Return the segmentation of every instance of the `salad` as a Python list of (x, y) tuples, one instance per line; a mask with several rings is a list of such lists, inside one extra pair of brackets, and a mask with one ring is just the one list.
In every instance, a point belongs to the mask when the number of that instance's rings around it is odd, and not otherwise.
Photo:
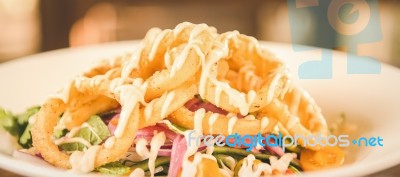
[(150, 29), (140, 44), (133, 52), (108, 60), (104, 60), (74, 79), (71, 83), (56, 94), (51, 94), (43, 104), (28, 109), (24, 113), (16, 115), (0, 108), (0, 123), (2, 130), (7, 132), (7, 137), (16, 150), (4, 147), (3, 151), (13, 152), (15, 156), (37, 160), (44, 164), (67, 170), (72, 173), (97, 173), (116, 176), (167, 176), (171, 177), (260, 176), (299, 176), (302, 172), (337, 167), (343, 163), (344, 155), (339, 147), (319, 144), (314, 136), (325, 137), (329, 135), (327, 124), (320, 108), (306, 91), (294, 84), (289, 71), (285, 64), (260, 45), (255, 38), (232, 31), (220, 34), (214, 28), (204, 24), (195, 24), (184, 22), (171, 29), (162, 30), (157, 28)]

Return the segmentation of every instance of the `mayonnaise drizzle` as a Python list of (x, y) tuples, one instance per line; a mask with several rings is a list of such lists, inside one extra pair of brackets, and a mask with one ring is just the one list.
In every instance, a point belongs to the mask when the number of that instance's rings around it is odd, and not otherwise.
[(222, 167), (220, 170), (221, 174), (222, 173), (221, 175), (229, 177), (234, 176), (234, 169), (236, 165), (236, 161), (232, 157), (228, 156), (226, 157), (224, 158), (226, 159), (224, 159), (227, 164), (225, 164), (222, 162), (220, 163)]
[(293, 97), (290, 104), (289, 109), (290, 107), (290, 112), (293, 114), (297, 114), (298, 111), (300, 106), (301, 100), (301, 95), (297, 89), (293, 89), (295, 90), (292, 90)]
[(289, 118), (287, 123), (286, 124), (286, 128), (289, 130), (293, 128), (298, 124), (300, 123), (299, 118), (295, 116), (291, 115)]
[(216, 87), (215, 90), (215, 105), (218, 107), (220, 104), (220, 97), (222, 93), (222, 88), (220, 87)]
[(268, 126), (269, 122), (269, 118), (267, 117), (262, 117), (261, 122), (260, 132), (264, 132), (262, 131)]
[(265, 163), (260, 163), (256, 165), (255, 166), (254, 162), (256, 159), (254, 155), (253, 154), (249, 154), (246, 158), (243, 159), (243, 163), (240, 169), (239, 168), (238, 176), (241, 177), (257, 177), (261, 176), (262, 173), (267, 174), (272, 174), (272, 171), (271, 166)]
[(170, 77), (174, 77), (177, 71), (183, 67), (183, 65), (188, 57), (190, 51), (193, 50), (197, 53), (196, 54), (202, 58), (204, 58), (204, 54), (203, 53), (198, 46), (193, 45), (189, 44), (187, 45), (186, 45), (182, 52), (175, 60), (174, 63), (171, 68)]
[(101, 139), (92, 126), (85, 122), (79, 127), (75, 127), (71, 129), (71, 131), (66, 134), (65, 137), (61, 137), (53, 142), (57, 145), (59, 145), (67, 143), (80, 143), (86, 146), (86, 147), (90, 147), (92, 146), (90, 142), (83, 138), (79, 137), (73, 137), (83, 128), (88, 128), (97, 138)]
[(161, 33), (159, 33), (155, 39), (154, 44), (153, 42), (152, 48), (149, 54), (149, 61), (152, 61), (154, 58), (162, 41), (167, 35), (171, 33), (172, 30), (168, 29), (161, 31)]
[(112, 136), (110, 137), (105, 141), (104, 146), (106, 149), (111, 149), (114, 145), (116, 140), (115, 136)]
[(95, 166), (95, 159), (98, 149), (99, 151), (100, 146), (97, 145), (90, 147), (87, 151), (83, 152), (79, 151), (75, 151), (71, 154), (70, 158), (71, 170), (77, 172), (87, 173), (93, 171)]
[(201, 109), (196, 110), (194, 116), (194, 130), (200, 134), (203, 132), (202, 123), (203, 119), (205, 115), (205, 109), (203, 108), (199, 108)]
[(146, 122), (147, 121), (151, 118), (153, 109), (154, 102), (150, 102), (144, 109), (144, 114)]
[(160, 132), (155, 135), (154, 136), (151, 141), (150, 146), (151, 144), (151, 149), (150, 151), (148, 165), (151, 177), (154, 177), (155, 171), (155, 161), (156, 159), (161, 146), (165, 143), (166, 137), (165, 133), (164, 132)]
[(277, 157), (273, 156), (270, 157), (269, 160), (270, 158), (271, 167), (273, 170), (277, 170), (282, 173), (285, 173), (288, 168), (289, 165), (291, 161), (297, 157), (298, 156), (294, 153), (285, 153), (278, 161)]
[(274, 97), (275, 91), (279, 81), (283, 75), (279, 72), (274, 72), (275, 74), (272, 81), (269, 86), (268, 88), (267, 95), (266, 100), (267, 98), (267, 103), (273, 102), (272, 101)]
[(164, 118), (166, 117), (167, 111), (175, 95), (175, 92), (172, 91), (168, 93), (165, 99), (165, 101), (162, 107), (161, 113), (161, 117)]
[[(130, 75), (133, 69), (139, 68), (138, 67), (140, 59), (140, 57), (142, 54), (144, 47), (145, 49), (145, 43), (144, 45), (142, 41), (133, 53), (130, 60), (122, 67), (122, 72), (121, 74), (122, 78), (128, 78)], [(154, 30), (150, 30), (148, 33), (148, 34), (156, 31)]]
[(212, 113), (210, 117), (209, 118), (208, 125), (209, 123), (210, 130), (210, 134), (214, 133), (213, 132), (213, 126), (217, 119), (218, 119), (219, 115), (218, 113)]
[(30, 124), (34, 124), (36, 120), (36, 115), (38, 114), (33, 114), (35, 115), (30, 116), (28, 120), (29, 125)]
[(135, 149), (138, 155), (142, 157), (143, 159), (147, 159), (149, 156), (150, 152), (147, 147), (148, 143), (146, 139), (142, 138), (139, 139), (138, 138), (135, 144)]
[(228, 122), (228, 134), (232, 134), (233, 133), (233, 129), (235, 124), (237, 120), (237, 117), (235, 116), (233, 117), (231, 117)]
[[(181, 176), (190, 177), (194, 177), (197, 171), (197, 167), (196, 169), (197, 163), (199, 163), (201, 160), (201, 153), (196, 153), (198, 149), (198, 148), (200, 144), (201, 143), (199, 138), (197, 138), (195, 139), (199, 141), (193, 142), (187, 142), (187, 149), (184, 154), (182, 165), (182, 171)], [(184, 132), (184, 135), (186, 140), (190, 140), (190, 138), (189, 137), (192, 131), (188, 130)], [(191, 163), (188, 158), (194, 154), (196, 154), (193, 161)], [(195, 131), (193, 136), (201, 136), (202, 134), (196, 131)]]
[[(251, 90), (246, 94), (242, 93), (236, 90), (231, 87), (227, 83), (219, 81), (216, 78), (210, 77), (211, 69), (213, 68), (213, 64), (217, 63), (219, 59), (228, 57), (229, 53), (229, 45), (230, 41), (238, 40), (239, 33), (237, 31), (233, 31), (224, 34), (220, 41), (214, 42), (212, 50), (207, 54), (206, 58), (202, 64), (202, 71), (200, 79), (199, 90), (200, 96), (204, 97), (206, 93), (207, 82), (210, 82), (215, 85), (215, 100), (213, 100), (218, 107), (220, 99), (222, 92), (226, 94), (230, 104), (239, 110), (242, 115), (247, 115), (249, 111), (249, 108), (252, 104), (256, 96), (255, 90)], [(249, 79), (254, 80), (253, 87), (258, 82), (250, 73), (249, 76), (245, 76)], [(251, 41), (252, 48), (259, 46), (256, 40)], [(273, 94), (273, 90), (271, 88), (270, 91), (269, 95)], [(272, 101), (272, 97), (270, 97), (268, 101)], [(256, 48), (257, 51), (260, 50)], [(274, 79), (277, 80), (278, 78)], [(274, 82), (277, 83), (277, 81)]]
[(120, 101), (123, 108), (121, 111), (120, 116), (119, 122), (116, 129), (114, 133), (115, 137), (119, 138), (122, 137), (128, 122), (131, 117), (132, 119), (132, 114), (134, 109), (140, 101), (143, 104), (147, 104), (144, 100), (144, 95), (146, 91), (147, 86), (147, 82), (143, 83), (142, 79), (138, 78), (133, 81), (132, 85), (124, 85), (116, 87), (115, 92), (115, 93), (119, 93), (120, 97)]
[(128, 176), (131, 177), (144, 177), (145, 175), (145, 171), (144, 173), (143, 169), (139, 168), (137, 168)]

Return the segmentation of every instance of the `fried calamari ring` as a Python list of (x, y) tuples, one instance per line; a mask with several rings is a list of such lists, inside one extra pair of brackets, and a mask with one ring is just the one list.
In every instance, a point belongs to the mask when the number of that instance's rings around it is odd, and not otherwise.
[[(139, 128), (143, 128), (145, 127), (154, 125), (160, 121), (165, 118), (173, 112), (184, 106), (185, 103), (194, 97), (197, 92), (197, 86), (189, 82), (181, 86), (166, 94), (164, 94), (159, 98), (153, 100), (144, 108), (140, 109), (140, 117)], [(173, 94), (173, 101), (168, 100), (168, 97), (171, 97), (171, 94)], [(169, 102), (170, 101), (168, 108), (165, 102)]]
[(216, 35), (215, 29), (204, 24), (196, 25), (189, 23), (182, 23), (172, 30), (166, 30), (162, 31), (155, 29), (149, 31), (144, 40), (132, 57), (124, 66), (122, 74), (122, 78), (132, 78), (137, 77), (142, 78), (149, 83), (144, 100), (148, 101), (160, 96), (166, 91), (176, 88), (187, 80), (195, 75), (200, 67), (201, 63), (205, 56), (211, 48), (212, 42), (206, 42), (209, 41), (213, 41)]
[[(155, 99), (150, 102), (148, 106), (139, 110), (138, 104), (132, 112), (132, 117), (128, 119), (127, 127), (121, 137), (115, 139), (114, 146), (110, 149), (105, 148), (102, 144), (96, 154), (97, 154), (95, 161), (95, 167), (103, 165), (107, 163), (115, 161), (121, 158), (129, 148), (135, 137), (135, 133), (139, 126), (142, 128), (155, 124), (177, 109), (181, 107), (197, 93), (197, 87), (193, 82), (189, 82), (168, 93), (163, 94), (160, 98)], [(66, 104), (60, 99), (51, 99), (45, 103), (38, 115), (38, 117), (32, 132), (34, 144), (38, 151), (42, 154), (46, 161), (53, 164), (58, 167), (65, 168), (71, 168), (69, 161), (69, 156), (59, 150), (57, 145), (54, 144), (53, 139), (54, 127), (57, 123), (60, 115), (66, 110)], [(84, 114), (88, 116), (77, 117), (84, 122), (92, 115), (98, 113), (98, 112), (91, 114)], [(88, 107), (84, 106), (82, 109), (92, 110), (94, 105), (88, 105)], [(174, 95), (173, 102), (169, 95)], [(59, 109), (55, 109), (55, 105), (59, 105)], [(74, 123), (77, 123), (76, 120), (70, 120)], [(124, 105), (121, 109), (125, 109)], [(72, 92), (74, 89), (70, 89)], [(60, 158), (54, 158), (56, 157), (62, 157)]]
[[(316, 132), (312, 131), (305, 126), (304, 126), (306, 123), (300, 121), (299, 117), (297, 115), (293, 114), (289, 111), (289, 106), (284, 103), (278, 99), (274, 99), (273, 101), (260, 111), (260, 113), (266, 114), (270, 118), (278, 120), (279, 122), (283, 127), (284, 128), (284, 132), (288, 132), (292, 137), (295, 137), (295, 135), (300, 135), (306, 137), (308, 137), (312, 135), (316, 135), (319, 133), (322, 135), (320, 136), (326, 136), (325, 132), (328, 130), (324, 130), (321, 132)], [(299, 138), (298, 141), (300, 145), (304, 146), (306, 144), (303, 138)], [(305, 146), (307, 148), (317, 150), (321, 147), (318, 145), (316, 146)], [(314, 144), (315, 140), (316, 139), (309, 138), (309, 143)]]
[[(259, 110), (264, 107), (275, 98), (285, 93), (289, 87), (289, 75), (286, 68), (283, 63), (274, 57), (266, 50), (259, 45), (258, 41), (253, 38), (234, 32), (228, 32), (223, 34), (218, 38), (219, 42), (216, 42), (213, 48), (207, 56), (206, 61), (203, 65), (203, 70), (200, 82), (199, 94), (206, 100), (223, 109), (233, 113), (240, 113), (243, 115)], [(250, 83), (234, 77), (234, 75), (243, 71), (243, 68), (253, 68), (246, 71), (251, 73), (251, 77), (247, 77), (255, 80), (253, 88), (249, 88), (243, 89), (243, 83)], [(224, 82), (224, 80), (214, 74), (216, 69), (225, 59), (229, 67), (227, 74), (230, 72), (230, 78), (225, 78), (230, 82)], [(244, 82), (241, 84), (234, 83), (238, 81)], [(247, 90), (247, 93), (242, 92)]]
[(74, 109), (66, 109), (62, 117), (62, 123), (66, 128), (70, 130), (74, 127), (78, 126), (85, 122), (89, 117), (98, 113), (105, 112), (109, 110), (118, 108), (120, 104), (116, 101), (108, 97), (104, 96), (98, 96), (98, 97), (90, 101), (84, 103)]
[(324, 136), (328, 135), (328, 130), (326, 121), (324, 117), (321, 112), (321, 108), (317, 105), (315, 101), (305, 90), (298, 87), (299, 86), (294, 86), (294, 88), (286, 94), (282, 102), (287, 105), (289, 110), (291, 114), (298, 116), (301, 124), (302, 124), (314, 134), (319, 133)]
[(125, 60), (129, 59), (131, 55), (128, 53), (129, 54), (122, 55), (110, 60), (111, 59), (106, 59), (99, 61), (101, 62), (96, 63), (96, 65), (88, 70), (89, 71), (84, 72), (83, 76), (91, 78), (97, 75), (102, 75), (106, 73), (111, 69), (121, 67), (122, 62)]
[[(120, 121), (114, 134), (101, 145), (90, 147), (84, 154), (89, 151), (94, 161), (94, 168), (122, 158), (131, 146), (138, 129), (153, 125), (167, 117), (172, 122), (189, 129), (201, 127), (203, 134), (221, 134), (226, 135), (234, 133), (254, 135), (261, 133), (271, 133), (276, 125), (281, 124), (288, 133), (292, 135), (296, 133), (306, 136), (318, 132), (323, 132), (327, 130), (325, 121), (316, 103), (303, 91), (296, 88), (288, 92), (292, 85), (290, 76), (284, 64), (260, 46), (256, 39), (234, 32), (230, 32), (219, 35), (214, 28), (204, 24), (196, 25), (189, 23), (182, 23), (172, 30), (151, 29), (133, 54), (124, 55), (109, 61), (104, 61), (73, 81), (65, 92), (68, 98), (51, 98), (46, 101), (37, 115), (37, 119), (32, 130), (33, 143), (36, 148), (48, 162), (62, 168), (74, 168), (75, 155), (70, 156), (60, 150), (54, 142), (53, 133), (61, 114), (63, 114), (63, 121), (68, 129), (80, 126), (92, 115), (121, 106)], [(213, 104), (231, 113), (227, 116), (205, 111), (202, 109), (192, 112), (183, 105), (197, 94)], [(238, 113), (249, 116), (241, 119), (230, 116)], [(114, 142), (110, 146), (109, 140)]]
[(60, 151), (58, 146), (54, 144), (53, 140), (54, 132), (54, 128), (57, 124), (59, 120), (60, 115), (65, 111), (66, 106), (63, 100), (55, 98), (50, 98), (42, 105), (40, 111), (37, 113), (35, 122), (31, 130), (32, 136), (33, 145), (36, 149), (36, 150), (40, 152), (42, 157), (48, 162), (58, 167), (67, 169), (71, 167), (69, 161), (69, 155), (66, 154)]
[[(71, 168), (70, 159), (68, 155), (60, 151), (57, 145), (53, 142), (54, 128), (59, 120), (59, 116), (66, 110), (66, 105), (62, 99), (56, 98), (49, 98), (43, 105), (41, 109), (37, 115), (36, 120), (32, 129), (33, 144), (35, 148), (39, 151), (45, 160), (54, 165), (61, 168)], [(97, 167), (105, 164), (111, 162), (113, 162), (121, 158), (129, 148), (135, 136), (137, 130), (139, 119), (139, 105), (137, 104), (129, 116), (127, 122), (128, 128), (124, 131), (121, 137), (115, 139), (114, 146), (111, 148), (106, 148), (102, 144), (96, 153), (94, 166)], [(88, 119), (89, 117), (85, 118)]]
[[(108, 110), (117, 108), (119, 105), (117, 101), (111, 98), (101, 95), (97, 94), (97, 95), (92, 94), (92, 95), (82, 92), (75, 86), (79, 84), (80, 79), (76, 79), (75, 81), (70, 84), (68, 92), (68, 97), (65, 101), (66, 101), (66, 109), (63, 115), (62, 123), (67, 129), (71, 130), (73, 127), (81, 125), (84, 122), (91, 116), (97, 113), (102, 112), (108, 111)], [(114, 68), (107, 72), (104, 76), (106, 78), (113, 78), (116, 74), (120, 73), (118, 68)], [(93, 80), (98, 77), (99, 76), (94, 76)]]

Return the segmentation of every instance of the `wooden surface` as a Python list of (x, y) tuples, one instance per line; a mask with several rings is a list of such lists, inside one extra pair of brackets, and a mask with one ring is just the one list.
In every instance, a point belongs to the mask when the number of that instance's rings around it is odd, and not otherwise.
[[(370, 175), (367, 177), (399, 177), (400, 175), (400, 165), (398, 165), (396, 166), (391, 168), (375, 174)], [(2, 169), (0, 169), (0, 177), (23, 177), (20, 175), (18, 175), (7, 171)]]

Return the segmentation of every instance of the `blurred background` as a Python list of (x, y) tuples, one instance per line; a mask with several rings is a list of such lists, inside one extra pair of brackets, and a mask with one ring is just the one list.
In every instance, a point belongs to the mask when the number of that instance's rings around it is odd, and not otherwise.
[[(350, 49), (346, 45), (360, 39), (346, 38), (336, 32), (326, 28), (327, 23), (326, 14), (328, 10), (324, 5), (330, 1), (312, 0), (280, 0), (268, 1), (254, 0), (244, 1), (238, 0), (200, 1), (193, 1), (185, 2), (178, 0), (165, 1), (161, 0), (148, 1), (144, 0), (137, 1), (131, 0), (43, 0), (0, 0), (0, 62), (35, 53), (62, 48), (79, 46), (116, 41), (139, 39), (143, 37), (146, 31), (151, 27), (170, 28), (183, 21), (189, 21), (195, 23), (206, 23), (216, 27), (220, 32), (235, 30), (262, 40), (303, 44), (346, 51)], [(365, 56), (369, 56), (400, 67), (400, 2), (396, 0), (381, 0), (375, 1), (378, 11), (371, 11), (372, 15), (378, 18), (372, 25), (375, 39), (360, 42), (356, 45), (357, 51), (349, 50)], [(347, 9), (349, 14), (349, 20), (370, 6), (359, 6), (359, 11), (353, 13), (352, 9)], [(341, 29), (340, 23), (336, 23), (336, 31)], [(362, 39), (368, 39), (372, 34), (366, 34)], [(363, 25), (358, 23), (351, 28), (357, 28)], [(288, 4), (292, 2), (296, 5), (295, 9)]]

